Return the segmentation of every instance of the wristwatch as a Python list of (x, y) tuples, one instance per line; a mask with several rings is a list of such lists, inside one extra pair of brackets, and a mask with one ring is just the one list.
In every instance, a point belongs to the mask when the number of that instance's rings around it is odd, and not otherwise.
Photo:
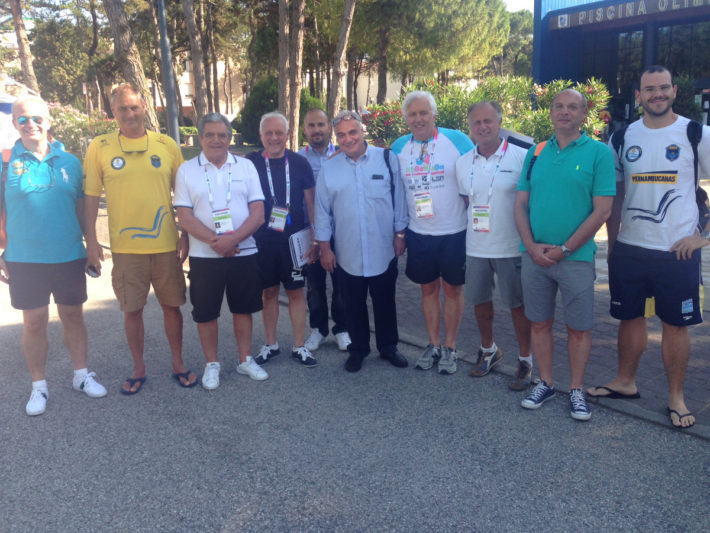
[(709, 241), (710, 241), (710, 231), (704, 231), (702, 232), (701, 232), (700, 236), (705, 239)]
[(562, 244), (561, 246), (560, 244), (561, 251), (562, 249), (563, 257), (565, 258), (569, 257), (572, 253), (572, 250), (571, 250), (564, 245), (566, 244)]

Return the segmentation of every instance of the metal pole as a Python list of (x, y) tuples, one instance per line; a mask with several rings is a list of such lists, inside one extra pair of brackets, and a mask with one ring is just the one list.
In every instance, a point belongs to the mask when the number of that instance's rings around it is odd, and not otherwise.
[(170, 45), (168, 40), (164, 0), (157, 0), (157, 10), (160, 34), (160, 43), (162, 60), (161, 62), (162, 66), (161, 71), (163, 86), (165, 90), (167, 113), (167, 125), (169, 135), (180, 145), (180, 139), (178, 117), (176, 89), (172, 72), (172, 63)]

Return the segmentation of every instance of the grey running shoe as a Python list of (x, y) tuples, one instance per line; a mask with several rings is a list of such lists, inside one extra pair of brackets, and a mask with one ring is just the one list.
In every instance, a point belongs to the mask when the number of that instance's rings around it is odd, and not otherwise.
[(483, 350), (479, 349), (477, 362), (471, 370), (470, 375), (476, 377), (482, 377), (489, 373), (491, 369), (501, 361), (503, 356), (502, 351), (499, 347), (494, 353), (483, 352)]
[(441, 357), (438, 362), (438, 372), (441, 374), (452, 374), (456, 372), (457, 368), (457, 350), (444, 346), (442, 346), (441, 351)]
[(440, 347), (429, 344), (423, 353), (418, 359), (415, 364), (415, 368), (422, 370), (427, 370), (431, 369), (434, 365), (441, 357), (441, 349)]
[(531, 385), (532, 373), (532, 367), (527, 362), (519, 360), (518, 363), (518, 368), (514, 380), (509, 383), (509, 388), (516, 391), (526, 390)]

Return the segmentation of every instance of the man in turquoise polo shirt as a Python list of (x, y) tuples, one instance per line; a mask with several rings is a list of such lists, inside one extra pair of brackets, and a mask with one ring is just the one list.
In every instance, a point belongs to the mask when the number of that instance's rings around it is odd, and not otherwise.
[[(524, 163), (515, 203), (515, 219), (522, 241), (522, 281), (526, 315), (532, 323), (532, 347), (538, 362), (541, 381), (521, 403), (523, 408), (536, 409), (555, 395), (552, 364), (554, 342), (552, 331), (557, 290), (561, 292), (567, 329), (570, 370), (570, 415), (577, 420), (587, 420), (592, 416), (582, 391), (583, 379), (590, 352), (593, 315), (595, 267), (594, 256), (596, 249), (593, 236), (610, 215), (616, 187), (613, 154), (607, 146), (588, 137), (580, 128), (586, 117), (587, 105), (585, 97), (576, 90), (567, 89), (560, 92), (553, 101), (550, 111), (554, 134), (541, 151), (531, 148)], [(532, 171), (527, 171), (536, 155)]]

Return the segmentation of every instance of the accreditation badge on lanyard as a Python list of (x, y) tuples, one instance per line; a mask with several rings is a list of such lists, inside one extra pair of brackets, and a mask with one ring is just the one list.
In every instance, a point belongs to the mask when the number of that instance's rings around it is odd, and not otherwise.
[(286, 226), (291, 224), (291, 217), (289, 213), (290, 199), (290, 172), (288, 158), (286, 154), (285, 159), (285, 170), (286, 192), (285, 207), (277, 205), (278, 201), (274, 189), (268, 154), (264, 151), (265, 163), (270, 191), (272, 197), (273, 203), (269, 220), (268, 227), (275, 231), (283, 232)]
[(414, 194), (415, 214), (418, 219), (434, 218), (433, 199), (430, 190), (431, 177), (436, 140), (438, 136), (438, 129), (436, 129), (432, 143), (431, 151), (427, 154), (426, 143), (422, 144), (421, 152), (419, 158), (423, 166), (428, 156), (427, 174), (421, 178), (419, 186), (417, 186), (416, 170), (417, 162), (414, 158), (414, 139), (411, 141), (410, 154), (410, 167), (412, 174), (412, 181), (419, 190), (415, 190)]
[[(212, 209), (212, 215), (215, 232), (219, 235), (230, 233), (234, 231), (229, 204), (231, 200), (231, 163), (227, 163), (228, 167), (228, 174), (226, 196), (226, 201), (227, 207), (220, 209), (214, 209), (214, 198), (211, 181), (207, 169), (207, 164), (203, 165), (204, 173), (208, 191), (208, 200)], [(198, 162), (199, 164), (199, 155)]]
[[(490, 202), (493, 192), (494, 181), (500, 167), (501, 162), (507, 150), (509, 141), (505, 140), (501, 154), (499, 157), (490, 181), (487, 194), (486, 203), (481, 205), (471, 205), (472, 223), (472, 229), (476, 232), (491, 232), (491, 207)], [(470, 187), (471, 195), (473, 192), (473, 180), (474, 174), (473, 170), (476, 158), (474, 154), (471, 170), (471, 183)]]

